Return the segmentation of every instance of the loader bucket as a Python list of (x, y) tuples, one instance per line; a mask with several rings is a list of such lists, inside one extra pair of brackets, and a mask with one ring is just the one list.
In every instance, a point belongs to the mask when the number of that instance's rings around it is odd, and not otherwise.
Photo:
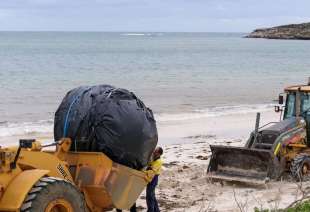
[(264, 184), (269, 179), (274, 178), (274, 168), (277, 164), (273, 158), (273, 154), (269, 150), (253, 149), (245, 148), (241, 147), (221, 146), (215, 146), (211, 145), (212, 157), (211, 157), (208, 169), (208, 175), (211, 179), (228, 181), (241, 182), (253, 184)]
[(82, 190), (87, 197), (86, 199), (88, 204), (95, 206), (101, 209), (107, 209), (116, 208), (125, 210), (130, 208), (136, 201), (147, 185), (146, 176), (145, 172), (136, 170), (114, 162), (104, 154), (100, 152), (68, 152), (66, 155), (67, 162), (68, 160), (73, 168), (72, 172), (75, 176), (75, 181), (77, 185), (79, 185)]

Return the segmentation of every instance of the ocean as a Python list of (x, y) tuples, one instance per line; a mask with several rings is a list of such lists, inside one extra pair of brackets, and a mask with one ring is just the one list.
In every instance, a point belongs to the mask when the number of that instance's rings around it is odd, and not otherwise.
[(54, 113), (67, 91), (75, 87), (82, 85), (109, 84), (131, 90), (145, 102), (154, 112), (158, 122), (172, 121), (176, 122), (204, 117), (212, 117), (251, 112), (269, 110), (275, 102), (276, 97), (286, 85), (305, 83), (310, 75), (310, 41), (250, 39), (243, 38), (244, 33), (167, 33), (141, 32), (137, 33), (117, 32), (110, 33), (100, 32), (0, 32), (0, 137), (17, 136), (32, 133), (52, 133)]

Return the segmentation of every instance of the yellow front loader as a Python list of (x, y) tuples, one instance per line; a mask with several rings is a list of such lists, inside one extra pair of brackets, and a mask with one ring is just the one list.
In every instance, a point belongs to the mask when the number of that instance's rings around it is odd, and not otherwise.
[(71, 139), (64, 139), (56, 144), (56, 151), (42, 151), (43, 147), (40, 142), (33, 140), (20, 140), (20, 144), (18, 147), (0, 148), (0, 211), (18, 211), (41, 212), (73, 212), (92, 211), (94, 212), (107, 210), (112, 208), (125, 209), (129, 209), (135, 202), (147, 184), (147, 176), (145, 172), (132, 169), (114, 162), (104, 154), (100, 152), (70, 152)]

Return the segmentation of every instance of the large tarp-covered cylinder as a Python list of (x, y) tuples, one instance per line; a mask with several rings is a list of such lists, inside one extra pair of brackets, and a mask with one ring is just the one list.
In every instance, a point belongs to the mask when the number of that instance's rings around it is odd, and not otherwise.
[(90, 151), (103, 152), (114, 161), (132, 168), (140, 169), (146, 166), (157, 144), (158, 138), (156, 123), (152, 111), (144, 105), (144, 103), (131, 92), (125, 89), (116, 88), (109, 85), (100, 85), (96, 86), (82, 86), (69, 91), (62, 101), (55, 114), (54, 129), (54, 137), (56, 141), (64, 137), (68, 137), (72, 139), (71, 151)]

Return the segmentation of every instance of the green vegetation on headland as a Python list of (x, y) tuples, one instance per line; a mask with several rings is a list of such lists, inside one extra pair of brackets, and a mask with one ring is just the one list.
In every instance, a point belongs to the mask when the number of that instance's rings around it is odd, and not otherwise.
[(293, 24), (280, 26), (269, 28), (263, 28), (254, 30), (254, 31), (245, 37), (249, 38), (256, 38), (277, 39), (287, 39), (306, 40), (310, 40), (310, 23), (303, 23), (301, 24)]

